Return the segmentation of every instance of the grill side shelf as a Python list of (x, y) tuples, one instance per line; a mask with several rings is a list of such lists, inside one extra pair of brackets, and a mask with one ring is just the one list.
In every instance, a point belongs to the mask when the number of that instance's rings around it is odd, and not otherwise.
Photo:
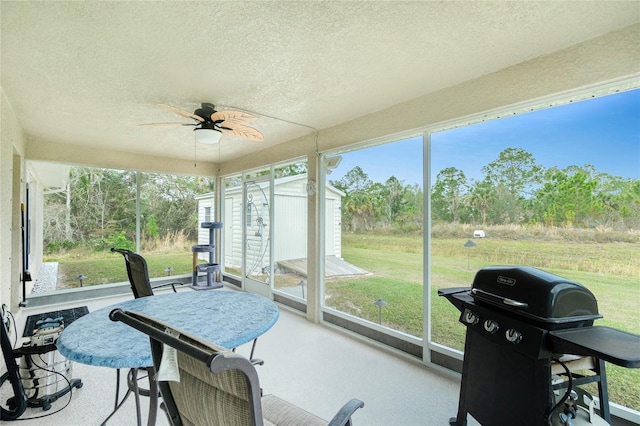
[(438, 295), (445, 298), (456, 307), (459, 311), (463, 311), (464, 303), (467, 302), (472, 302), (473, 300), (470, 294), (470, 287), (457, 287), (453, 288), (446, 288), (438, 290)]
[(594, 356), (617, 365), (628, 368), (640, 368), (640, 336), (604, 326), (591, 326), (571, 329), (550, 331), (549, 336), (553, 353)]

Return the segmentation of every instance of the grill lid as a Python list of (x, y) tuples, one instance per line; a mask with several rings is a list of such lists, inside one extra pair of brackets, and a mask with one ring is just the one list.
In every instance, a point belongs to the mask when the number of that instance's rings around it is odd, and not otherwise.
[(580, 284), (550, 273), (531, 267), (492, 266), (483, 268), (477, 272), (472, 285), (471, 294), (476, 302), (487, 303), (518, 314), (536, 321), (548, 324), (555, 324), (572, 323), (578, 321), (588, 321), (590, 326), (594, 319), (603, 317), (598, 313), (597, 302), (593, 294), (587, 288)]

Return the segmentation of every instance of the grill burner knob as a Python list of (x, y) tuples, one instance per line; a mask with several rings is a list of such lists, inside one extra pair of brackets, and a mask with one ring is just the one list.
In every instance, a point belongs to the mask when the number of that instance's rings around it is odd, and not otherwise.
[(506, 331), (505, 336), (507, 340), (508, 341), (515, 344), (519, 343), (523, 338), (522, 333), (518, 331), (513, 329), (510, 329)]
[(478, 324), (479, 320), (478, 316), (471, 311), (466, 309), (463, 317), (463, 321), (468, 324), (473, 325)]
[(497, 322), (493, 320), (486, 320), (484, 323), (484, 329), (488, 332), (492, 334), (496, 333), (499, 329), (499, 326)]

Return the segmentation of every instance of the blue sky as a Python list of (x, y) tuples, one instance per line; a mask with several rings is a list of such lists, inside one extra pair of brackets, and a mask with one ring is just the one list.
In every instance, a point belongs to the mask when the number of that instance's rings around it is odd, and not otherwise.
[[(482, 123), (432, 134), (432, 178), (434, 182), (438, 172), (447, 167), (455, 167), (463, 171), (468, 179), (482, 180), (481, 168), (496, 159), (501, 151), (508, 147), (521, 148), (531, 153), (538, 164), (548, 168), (554, 166), (562, 168), (572, 165), (582, 166), (592, 164), (598, 171), (625, 178), (640, 179), (640, 89), (626, 92)], [(374, 182), (383, 182), (393, 174), (407, 184), (422, 183), (422, 140), (418, 138), (344, 154), (341, 163), (328, 178), (335, 181), (358, 164)]]

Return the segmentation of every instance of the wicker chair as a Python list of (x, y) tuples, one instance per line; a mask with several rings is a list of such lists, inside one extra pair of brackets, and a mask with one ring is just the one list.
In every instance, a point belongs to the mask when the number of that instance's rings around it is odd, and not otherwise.
[[(365, 405), (361, 400), (353, 399), (345, 404), (329, 423), (324, 420), (292, 404), (272, 395), (263, 397), (255, 367), (247, 358), (223, 348), (202, 340), (197, 337), (173, 328), (143, 314), (115, 309), (110, 314), (110, 318), (115, 321), (121, 321), (148, 335), (150, 339), (153, 360), (156, 371), (160, 372), (159, 385), (163, 401), (163, 408), (166, 412), (172, 425), (328, 425), (350, 425), (352, 413)], [(164, 365), (160, 366), (164, 354), (170, 360), (172, 351), (176, 355), (180, 381), (163, 380)], [(176, 350), (167, 349), (167, 345)]]

